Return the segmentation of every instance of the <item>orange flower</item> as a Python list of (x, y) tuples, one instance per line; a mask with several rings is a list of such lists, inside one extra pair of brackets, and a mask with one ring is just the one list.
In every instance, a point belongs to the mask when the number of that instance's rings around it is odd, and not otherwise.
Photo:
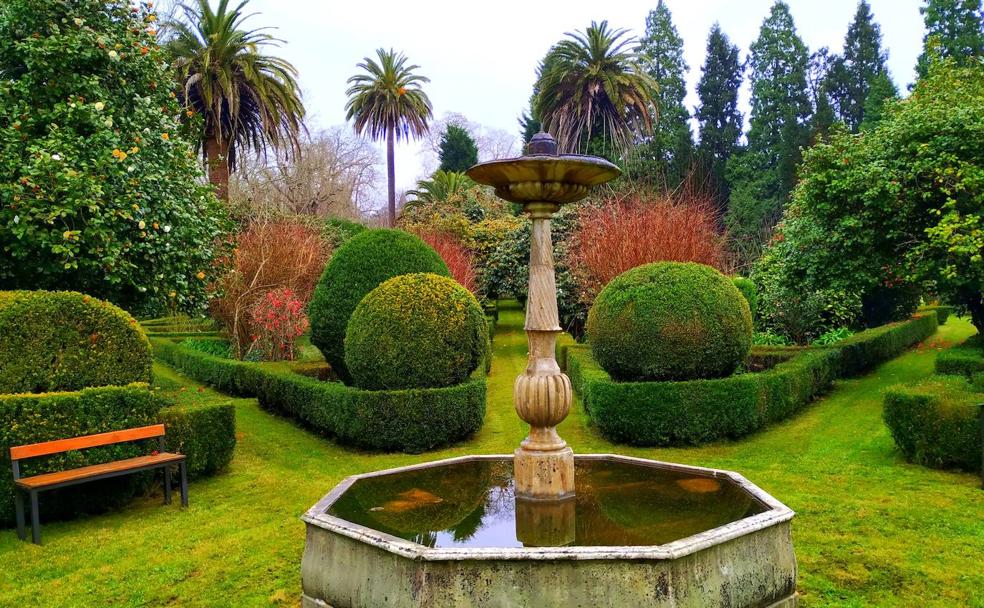
[(165, 140), (169, 140), (169, 133), (165, 132), (166, 133), (162, 133), (161, 137)]
[(398, 96), (402, 96), (406, 94), (407, 90), (403, 87), (401, 87), (397, 90)]
[(206, 275), (203, 271), (199, 271), (196, 275), (196, 277), (200, 280), (204, 280), (206, 276)]

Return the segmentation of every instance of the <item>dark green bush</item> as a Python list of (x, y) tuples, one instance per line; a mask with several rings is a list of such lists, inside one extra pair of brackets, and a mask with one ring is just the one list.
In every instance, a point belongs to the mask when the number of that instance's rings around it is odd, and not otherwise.
[(150, 381), (152, 361), (148, 339), (133, 318), (123, 310), (107, 302), (75, 292), (7, 291), (0, 293), (0, 393), (37, 393), (78, 390), (86, 387), (116, 385)]
[(721, 377), (731, 374), (745, 358), (751, 346), (752, 322), (748, 303), (730, 279), (710, 267), (693, 263), (663, 262), (636, 267), (614, 278), (598, 296), (588, 315), (587, 333), (594, 357), (617, 380), (679, 380)]
[(616, 382), (594, 361), (587, 347), (576, 346), (567, 348), (567, 371), (591, 419), (606, 437), (617, 442), (643, 446), (691, 445), (727, 438), (741, 437), (790, 416), (828, 388), (836, 377), (838, 353), (831, 351), (807, 351), (764, 372), (739, 374), (724, 378), (682, 381)]
[(353, 379), (354, 385), (367, 390), (385, 390), (450, 386), (464, 381), (487, 357), (489, 350), (488, 331), (481, 306), (471, 293), (452, 279), (432, 274), (416, 273), (395, 277), (384, 282), (363, 298), (350, 318), (345, 339), (346, 366)]
[(166, 447), (170, 451), (186, 455), (188, 476), (192, 479), (212, 475), (225, 469), (231, 460), (236, 443), (235, 408), (232, 403), (215, 403), (202, 405), (180, 405), (163, 408), (159, 415), (159, 421), (166, 425)]
[(311, 341), (321, 352), (340, 378), (349, 382), (350, 377), (345, 366), (344, 338), (349, 318), (362, 298), (386, 280), (404, 274), (420, 272), (429, 272), (445, 276), (451, 276), (447, 266), (437, 253), (416, 236), (399, 230), (377, 229), (359, 233), (333, 255), (320, 280), (309, 305), (309, 317), (311, 325)]
[(731, 278), (734, 284), (744, 297), (749, 306), (753, 320), (755, 319), (758, 300), (758, 290), (754, 282), (748, 278), (738, 276)]
[(935, 376), (911, 386), (900, 386), (891, 388), (885, 395), (884, 418), (898, 447), (907, 459), (916, 463), (938, 468), (959, 468), (972, 471), (980, 470), (982, 449), (979, 416), (979, 404), (984, 403), (984, 393), (974, 392), (966, 379), (958, 376)]
[(340, 248), (355, 236), (367, 230), (366, 226), (360, 223), (354, 221), (341, 218), (329, 218), (325, 221), (322, 231), (323, 238), (330, 244), (333, 251)]
[(940, 352), (936, 357), (935, 370), (937, 374), (944, 374), (961, 375), (971, 378), (976, 374), (984, 371), (984, 339), (979, 335), (975, 335), (961, 344), (949, 349)]
[(477, 430), (484, 419), (486, 403), (486, 381), (479, 372), (462, 384), (444, 388), (383, 391), (366, 391), (350, 387), (338, 382), (324, 382), (281, 368), (220, 358), (193, 351), (169, 340), (155, 339), (153, 343), (157, 357), (190, 377), (230, 394), (257, 397), (263, 408), (296, 418), (313, 430), (347, 444), (376, 450), (418, 452), (459, 441)]
[[(168, 403), (143, 384), (133, 384), (126, 386), (89, 388), (76, 392), (36, 394), (0, 394), (0, 471), (6, 472), (0, 478), (0, 526), (13, 524), (13, 482), (10, 470), (9, 448), (16, 446), (155, 424), (161, 410)], [(126, 476), (45, 493), (41, 508), (44, 518), (61, 517), (82, 512), (98, 511), (122, 505), (144, 486), (148, 476)], [(156, 442), (129, 443), (90, 449), (23, 461), (22, 476), (28, 476), (143, 455), (156, 448)]]
[(231, 358), (231, 344), (227, 339), (211, 337), (204, 338), (198, 337), (182, 340), (182, 344), (187, 348), (215, 356), (225, 358)]
[(937, 328), (936, 314), (918, 314), (908, 321), (892, 323), (860, 332), (831, 346), (818, 348), (834, 348), (841, 352), (841, 375), (846, 377), (855, 376), (871, 369), (897, 356), (906, 350), (933, 335)]
[(934, 305), (924, 306), (919, 308), (918, 312), (928, 312), (932, 311), (936, 312), (939, 325), (944, 325), (954, 310), (952, 306), (936, 304), (938, 305)]

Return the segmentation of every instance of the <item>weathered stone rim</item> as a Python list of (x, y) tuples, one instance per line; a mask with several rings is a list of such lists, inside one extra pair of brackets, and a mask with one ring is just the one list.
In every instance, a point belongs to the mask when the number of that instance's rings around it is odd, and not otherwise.
[(586, 460), (620, 462), (687, 473), (714, 478), (727, 478), (749, 494), (768, 510), (722, 526), (663, 545), (645, 546), (593, 546), (546, 548), (430, 548), (327, 514), (328, 508), (357, 481), (361, 479), (475, 461), (512, 460), (512, 455), (484, 455), (464, 456), (348, 476), (300, 518), (309, 525), (330, 531), (409, 559), (432, 561), (493, 560), (671, 560), (686, 556), (792, 519), (796, 513), (736, 472), (611, 454), (584, 454), (575, 456), (575, 460)]

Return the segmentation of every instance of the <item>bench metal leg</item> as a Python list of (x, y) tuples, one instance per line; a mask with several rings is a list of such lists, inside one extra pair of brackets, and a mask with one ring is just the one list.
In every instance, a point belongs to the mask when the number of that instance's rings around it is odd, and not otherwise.
[(188, 491), (186, 461), (180, 461), (181, 495), (182, 506), (187, 507), (189, 503), (188, 500)]
[(171, 466), (164, 466), (164, 504), (167, 505), (171, 504)]
[(18, 538), (22, 541), (26, 540), (24, 501), (23, 492), (19, 489), (15, 488), (14, 492), (15, 496), (15, 513)]
[(31, 513), (32, 537), (32, 543), (39, 545), (41, 544), (41, 536), (39, 512), (38, 495), (37, 491), (30, 491)]

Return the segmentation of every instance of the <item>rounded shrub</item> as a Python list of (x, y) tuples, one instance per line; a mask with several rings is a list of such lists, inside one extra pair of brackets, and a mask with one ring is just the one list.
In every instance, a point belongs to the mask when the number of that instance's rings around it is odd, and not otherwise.
[(346, 365), (357, 387), (372, 390), (445, 387), (461, 383), (485, 360), (489, 350), (488, 332), (483, 310), (473, 295), (452, 279), (428, 273), (415, 273), (392, 278), (373, 290), (360, 302), (349, 320), (345, 341)]
[(390, 278), (408, 273), (427, 272), (450, 277), (447, 266), (437, 253), (416, 236), (400, 230), (390, 229), (373, 229), (357, 234), (336, 252), (326, 267), (316, 288), (308, 310), (311, 329), (311, 342), (318, 348), (340, 378), (344, 381), (351, 380), (345, 365), (344, 343), (347, 324), (352, 313), (365, 295)]
[(88, 387), (128, 384), (134, 382), (150, 382), (152, 361), (149, 341), (135, 320), (125, 311), (112, 304), (77, 292), (0, 291), (0, 393), (36, 393), (77, 390)]
[(730, 279), (710, 267), (694, 263), (664, 262), (640, 266), (617, 276), (599, 294), (588, 315), (587, 334), (595, 359), (614, 379), (627, 381), (678, 380), (722, 377), (730, 375), (745, 358), (751, 348), (752, 322), (748, 302)]

